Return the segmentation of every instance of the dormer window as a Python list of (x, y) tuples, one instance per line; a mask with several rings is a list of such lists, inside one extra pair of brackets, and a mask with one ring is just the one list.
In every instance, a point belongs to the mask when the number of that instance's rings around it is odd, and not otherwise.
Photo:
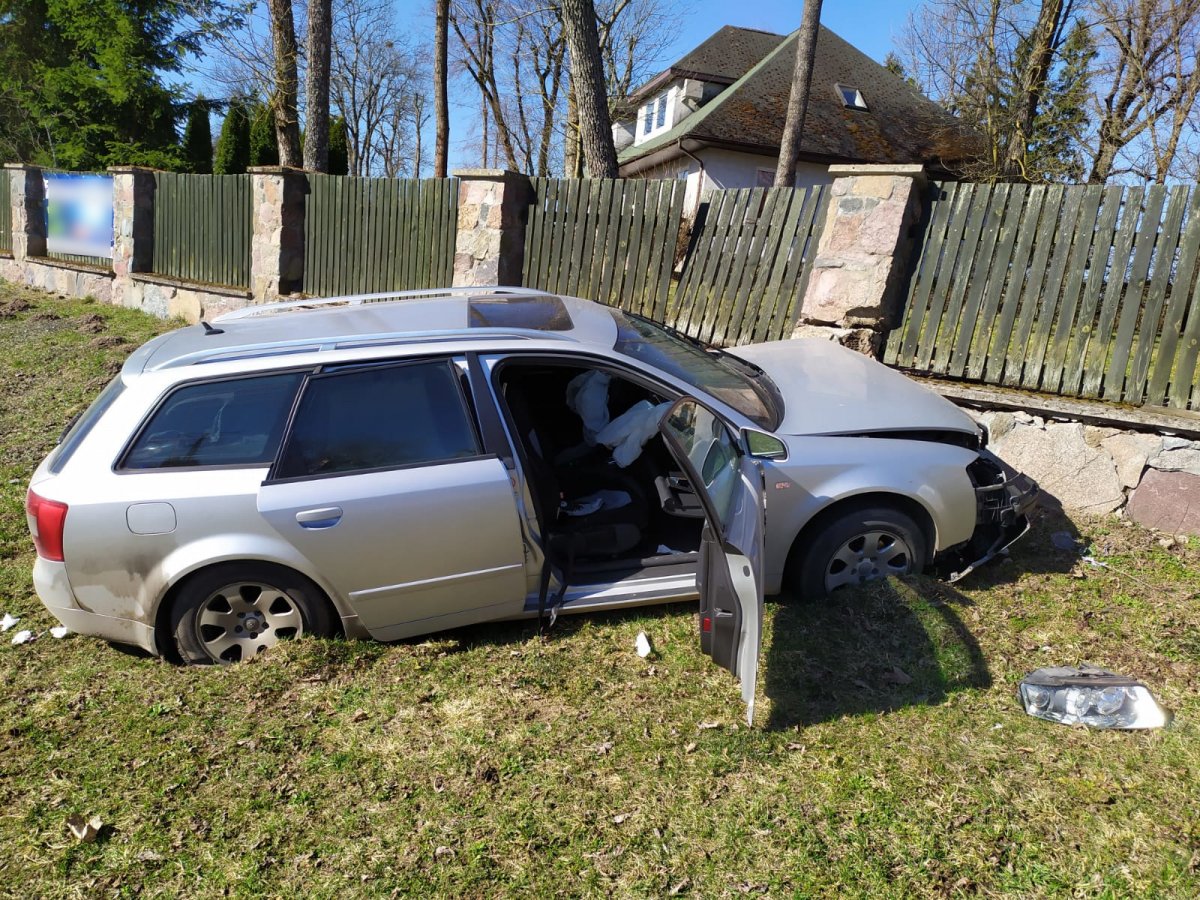
[(868, 106), (862, 93), (855, 87), (840, 84), (835, 84), (835, 88), (842, 103), (845, 108), (867, 111)]
[(673, 87), (644, 103), (638, 110), (638, 128), (635, 143), (640, 143), (667, 130), (674, 124), (671, 103), (678, 91), (678, 87)]

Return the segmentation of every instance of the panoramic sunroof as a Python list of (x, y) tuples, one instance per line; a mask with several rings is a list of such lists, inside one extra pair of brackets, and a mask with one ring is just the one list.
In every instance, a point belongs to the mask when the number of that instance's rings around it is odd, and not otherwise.
[(565, 331), (573, 329), (573, 322), (561, 299), (556, 296), (511, 296), (477, 297), (468, 299), (468, 326), (474, 328), (493, 327), (530, 329), (546, 331)]

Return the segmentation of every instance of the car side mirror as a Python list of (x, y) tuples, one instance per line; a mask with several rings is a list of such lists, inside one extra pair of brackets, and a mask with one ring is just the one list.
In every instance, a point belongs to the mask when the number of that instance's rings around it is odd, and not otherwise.
[(772, 459), (785, 459), (788, 455), (787, 447), (784, 442), (772, 435), (749, 429), (743, 431), (745, 445), (748, 455), (755, 458)]

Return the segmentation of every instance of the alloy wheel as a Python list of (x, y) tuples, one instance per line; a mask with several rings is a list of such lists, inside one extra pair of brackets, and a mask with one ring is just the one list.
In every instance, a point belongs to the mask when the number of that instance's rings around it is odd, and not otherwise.
[(850, 537), (830, 558), (825, 573), (825, 588), (827, 592), (848, 585), (857, 585), (891, 576), (907, 574), (912, 570), (913, 551), (903, 537), (890, 531), (873, 530)]
[(284, 591), (267, 584), (255, 582), (237, 582), (222, 587), (210, 594), (197, 611), (198, 632), (204, 651), (217, 663), (247, 662), (284, 639), (303, 635), (303, 619), (296, 603)]

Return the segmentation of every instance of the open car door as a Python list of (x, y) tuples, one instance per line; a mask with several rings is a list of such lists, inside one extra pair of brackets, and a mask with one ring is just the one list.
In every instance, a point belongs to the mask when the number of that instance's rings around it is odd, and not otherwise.
[(709, 656), (739, 678), (750, 724), (753, 720), (763, 612), (762, 564), (764, 551), (763, 476), (757, 463), (742, 452), (735, 434), (717, 415), (693, 398), (686, 397), (677, 402), (663, 418), (659, 426), (667, 446), (681, 467), (703, 506), (706, 522), (702, 537), (698, 577), (701, 647)]

